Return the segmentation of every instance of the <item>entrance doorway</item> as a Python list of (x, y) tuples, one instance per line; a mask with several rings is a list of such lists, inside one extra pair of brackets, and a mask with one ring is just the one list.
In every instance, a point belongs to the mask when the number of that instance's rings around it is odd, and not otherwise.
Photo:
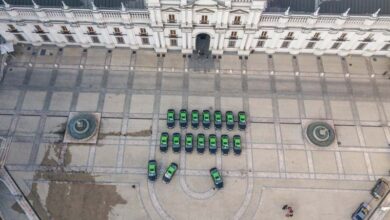
[(210, 42), (210, 36), (207, 34), (201, 33), (203, 34), (198, 34), (196, 38), (196, 51), (194, 52), (200, 56), (208, 56), (210, 52), (209, 50)]

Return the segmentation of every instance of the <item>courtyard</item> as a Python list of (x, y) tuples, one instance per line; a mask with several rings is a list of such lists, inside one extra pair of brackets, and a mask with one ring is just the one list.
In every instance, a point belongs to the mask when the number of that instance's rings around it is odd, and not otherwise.
[[(247, 60), (234, 55), (223, 55), (221, 59), (183, 58), (181, 54), (172, 52), (158, 58), (153, 51), (132, 51), (125, 49), (113, 49), (68, 47), (64, 48), (19, 46), (15, 55), (7, 66), (5, 75), (0, 84), (0, 135), (8, 140), (7, 168), (41, 219), (259, 219), (272, 220), (285, 218), (281, 208), (285, 203), (294, 207), (294, 219), (307, 220), (318, 219), (347, 220), (361, 202), (373, 199), (369, 193), (378, 177), (389, 176), (390, 160), (390, 101), (389, 58), (350, 56), (344, 58), (334, 55), (314, 56), (305, 54), (294, 56), (286, 54), (251, 54)], [(243, 144), (242, 155), (222, 155), (219, 148), (217, 155), (189, 153), (174, 154), (170, 148), (167, 153), (161, 153), (158, 147), (160, 134), (165, 131), (169, 132), (241, 135)], [(166, 112), (168, 108), (231, 111), (247, 111), (249, 127), (244, 131), (181, 129), (177, 126), (169, 131), (166, 126)], [(102, 114), (100, 131), (97, 144), (63, 144), (62, 140), (69, 112), (98, 112)], [(305, 138), (305, 126), (312, 121), (326, 121), (336, 129), (336, 141), (329, 147), (316, 147)], [(208, 170), (216, 166), (222, 171), (225, 187), (221, 190), (214, 189)], [(147, 180), (146, 162), (151, 159), (157, 159), (159, 170), (158, 180), (154, 183)], [(180, 168), (170, 184), (164, 184), (161, 180), (162, 173), (171, 162), (176, 162)], [(15, 216), (24, 220), (21, 210), (14, 208)]]

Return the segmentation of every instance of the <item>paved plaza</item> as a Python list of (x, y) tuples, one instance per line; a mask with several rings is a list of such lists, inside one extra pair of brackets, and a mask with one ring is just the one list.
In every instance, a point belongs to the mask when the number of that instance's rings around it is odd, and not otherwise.
[[(352, 56), (343, 58), (331, 55), (324, 56), (276, 54), (252, 54), (246, 60), (234, 55), (224, 55), (219, 59), (206, 61), (197, 57), (183, 58), (181, 54), (172, 52), (158, 58), (153, 51), (132, 51), (125, 49), (82, 48), (74, 47), (64, 48), (19, 46), (15, 55), (7, 66), (5, 75), (0, 84), (0, 135), (10, 142), (6, 167), (41, 219), (79, 219), (88, 220), (111, 219), (251, 219), (272, 220), (285, 219), (282, 207), (286, 203), (294, 207), (294, 219), (305, 220), (347, 220), (362, 201), (369, 202), (372, 198), (369, 193), (377, 178), (390, 175), (390, 81), (389, 58)], [(222, 156), (219, 148), (216, 155), (192, 153), (173, 154), (171, 147), (167, 153), (161, 153), (158, 148), (159, 136), (164, 130), (169, 132), (217, 134), (241, 135), (243, 142), (243, 154)], [(246, 131), (217, 131), (213, 128), (193, 130), (167, 129), (165, 120), (167, 108), (197, 110), (246, 111), (250, 119)], [(69, 112), (100, 112), (102, 116), (98, 144), (86, 145), (61, 143)], [(321, 148), (309, 143), (304, 132), (308, 122), (321, 120), (330, 123), (336, 130), (336, 142), (329, 147)], [(222, 170), (225, 186), (222, 190), (215, 190), (208, 170), (215, 166)], [(146, 167), (148, 159), (156, 159), (159, 167), (158, 180), (154, 183), (147, 181)], [(162, 172), (172, 162), (176, 162), (180, 168), (169, 185), (161, 181)], [(15, 214), (23, 211), (14, 207)], [(23, 220), (23, 215), (14, 214)]]

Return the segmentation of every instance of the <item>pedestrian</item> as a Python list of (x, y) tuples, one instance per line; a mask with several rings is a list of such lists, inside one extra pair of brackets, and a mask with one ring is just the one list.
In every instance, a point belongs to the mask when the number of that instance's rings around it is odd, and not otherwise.
[(289, 207), (287, 208), (289, 212), (290, 213), (294, 212), (293, 211), (292, 207)]
[(289, 217), (293, 217), (293, 213), (291, 213), (290, 212)]
[(282, 210), (286, 210), (288, 207), (288, 205), (286, 203), (282, 208)]

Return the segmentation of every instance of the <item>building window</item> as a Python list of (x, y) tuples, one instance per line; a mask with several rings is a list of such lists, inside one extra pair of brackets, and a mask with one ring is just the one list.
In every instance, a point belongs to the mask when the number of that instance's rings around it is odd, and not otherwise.
[(232, 31), (230, 37), (230, 39), (237, 39), (237, 32), (236, 31)]
[(177, 37), (176, 32), (176, 30), (170, 30), (170, 32), (169, 37), (172, 38), (176, 38)]
[(50, 42), (50, 40), (48, 36), (44, 34), (41, 34), (40, 36), (43, 41), (46, 42)]
[(114, 27), (114, 35), (121, 36), (122, 35), (122, 31), (121, 33), (120, 28), (116, 27)]
[(61, 26), (61, 33), (64, 34), (70, 34), (70, 32), (66, 26)]
[(93, 43), (100, 43), (100, 41), (98, 37), (96, 36), (91, 36), (91, 39)]
[(43, 29), (38, 25), (34, 25), (35, 29), (35, 32), (38, 33), (44, 33)]
[(203, 24), (208, 24), (208, 16), (204, 15), (203, 16), (202, 14), (200, 23)]
[(267, 32), (268, 31), (262, 31), (260, 38), (261, 39), (268, 39)]
[(241, 16), (235, 16), (234, 19), (233, 24), (236, 25), (240, 25), (241, 23)]
[(22, 34), (14, 34), (14, 35), (18, 41), (26, 41), (26, 40)]
[(340, 48), (341, 44), (342, 43), (336, 42), (332, 45), (331, 49), (336, 49)]
[(346, 33), (342, 33), (338, 39), (336, 40), (339, 41), (345, 41), (348, 39), (346, 38), (347, 34)]
[(122, 37), (116, 37), (117, 43), (120, 44), (125, 44), (124, 38)]
[(12, 32), (18, 32), (18, 31), (15, 27), (14, 25), (8, 24), (9, 30), (7, 31)]
[(373, 36), (375, 35), (373, 34), (369, 34), (364, 40), (363, 38), (363, 42), (370, 42), (374, 41)]
[(69, 35), (65, 35), (65, 37), (69, 43), (75, 43), (75, 38), (74, 40), (73, 36)]
[(229, 48), (234, 48), (236, 43), (236, 41), (234, 40), (229, 40), (228, 45)]
[(263, 48), (265, 43), (265, 41), (263, 41), (259, 40), (257, 43), (256, 47), (261, 48)]
[(92, 28), (94, 27), (87, 27), (88, 31), (88, 34), (91, 35), (96, 35), (96, 33), (94, 29)]
[(294, 38), (294, 32), (289, 32), (285, 38), (285, 40), (293, 40)]
[(317, 42), (309, 42), (306, 47), (306, 49), (313, 49), (316, 43)]
[(177, 40), (175, 39), (171, 39), (170, 41), (170, 45), (173, 46), (177, 46)]
[(312, 41), (316, 41), (320, 40), (320, 33), (318, 32), (316, 32), (311, 39)]
[(175, 15), (173, 14), (169, 14), (168, 17), (168, 23), (175, 23), (176, 22)]
[(366, 47), (367, 43), (360, 43), (356, 48), (356, 50), (362, 50)]
[(145, 37), (141, 38), (142, 40), (142, 44), (145, 45), (149, 45), (149, 38)]
[(381, 50), (383, 51), (387, 51), (390, 50), (390, 44), (385, 44), (387, 45), (383, 46)]
[(284, 41), (281, 46), (281, 48), (288, 48), (290, 44), (290, 41)]
[(140, 35), (143, 36), (147, 36), (147, 33), (145, 28), (140, 28)]

